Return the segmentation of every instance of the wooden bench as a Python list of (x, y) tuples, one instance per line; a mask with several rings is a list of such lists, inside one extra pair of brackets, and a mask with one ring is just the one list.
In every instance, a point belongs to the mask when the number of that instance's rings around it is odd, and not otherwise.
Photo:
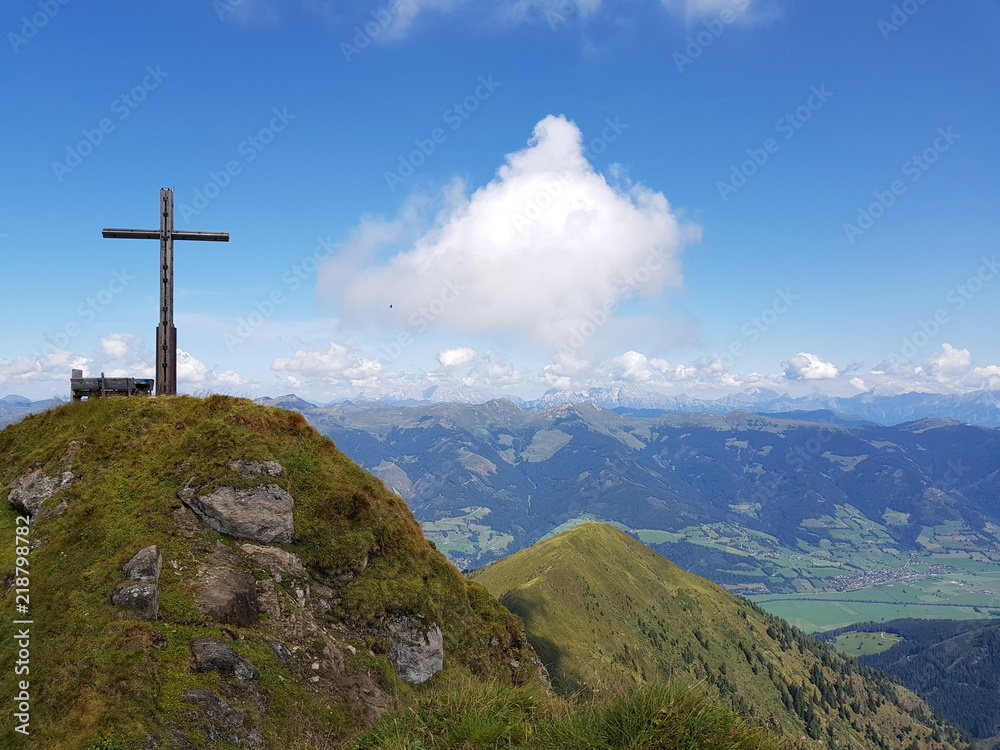
[(154, 379), (118, 378), (106, 378), (102, 372), (101, 377), (85, 378), (81, 370), (72, 370), (71, 385), (72, 401), (79, 401), (102, 396), (117, 395), (131, 396), (140, 395), (144, 396), (152, 394), (154, 387)]

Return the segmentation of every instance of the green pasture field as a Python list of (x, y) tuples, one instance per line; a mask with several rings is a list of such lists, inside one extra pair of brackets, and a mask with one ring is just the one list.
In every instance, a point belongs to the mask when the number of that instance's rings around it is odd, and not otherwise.
[(833, 640), (833, 645), (844, 654), (850, 656), (859, 656), (880, 653), (903, 641), (902, 637), (894, 633), (874, 632), (851, 632), (839, 635)]
[(906, 605), (874, 601), (853, 601), (823, 600), (815, 596), (793, 594), (778, 597), (769, 595), (747, 597), (762, 608), (774, 615), (807, 632), (827, 630), (864, 621), (879, 622), (902, 618), (945, 619), (975, 619), (995, 616), (982, 609), (979, 613), (972, 607), (952, 607), (944, 608), (927, 605), (911, 604)]

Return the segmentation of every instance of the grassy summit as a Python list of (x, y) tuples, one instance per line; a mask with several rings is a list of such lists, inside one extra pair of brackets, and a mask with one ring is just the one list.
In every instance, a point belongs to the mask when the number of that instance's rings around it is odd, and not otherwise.
[(954, 734), (940, 726), (920, 699), (872, 671), (858, 667), (835, 651), (710, 582), (685, 571), (609, 524), (580, 525), (476, 572), (473, 577), (523, 619), (528, 637), (549, 670), (555, 686), (564, 692), (618, 692), (664, 682), (705, 682), (728, 703), (789, 736), (808, 737), (813, 747), (898, 748), (949, 748), (962, 745)]
[[(68, 404), (0, 431), (0, 486), (12, 489), (11, 498), (41, 497), (28, 530), (29, 612), (15, 614), (16, 588), (23, 588), (15, 539), (25, 511), (5, 503), (0, 510), (0, 570), (5, 578), (0, 629), (0, 693), (5, 700), (18, 694), (18, 680), (30, 680), (30, 737), (14, 732), (8, 713), (0, 746), (74, 750), (235, 747), (332, 747), (411, 694), (424, 695), (438, 682), (461, 677), (509, 686), (539, 679), (519, 622), (479, 586), (464, 579), (425, 539), (404, 502), (343, 455), (298, 414), (259, 406), (245, 400), (215, 396), (142, 399), (115, 398)], [(246, 506), (253, 492), (294, 499), (291, 543), (269, 543), (216, 532), (179, 499), (186, 488), (189, 496), (214, 497), (219, 490)], [(443, 644), (443, 674), (413, 687), (396, 674), (401, 638), (431, 643), (437, 627)], [(150, 544), (163, 558), (156, 583), (131, 582), (122, 567)], [(153, 620), (111, 600), (126, 586), (157, 592), (159, 613)], [(14, 619), (30, 618), (30, 674), (15, 676)], [(208, 652), (246, 661), (248, 667), (221, 666)]]

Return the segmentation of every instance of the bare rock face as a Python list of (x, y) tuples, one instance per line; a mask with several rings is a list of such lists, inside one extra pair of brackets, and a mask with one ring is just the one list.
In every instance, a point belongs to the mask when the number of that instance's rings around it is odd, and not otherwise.
[(257, 680), (261, 679), (261, 674), (254, 665), (240, 657), (230, 646), (209, 638), (195, 638), (189, 645), (192, 656), (191, 669), (195, 672), (217, 671), (224, 676), (242, 680)]
[(162, 567), (162, 555), (154, 544), (139, 551), (123, 566), (122, 571), (130, 580), (157, 583)]
[(253, 578), (230, 567), (212, 565), (203, 567), (200, 571), (196, 581), (195, 594), (195, 606), (197, 610), (219, 622), (244, 627), (256, 622), (259, 611), (256, 582)]
[(149, 620), (156, 620), (159, 614), (159, 592), (156, 583), (141, 582), (137, 583), (124, 584), (118, 587), (112, 595), (111, 600), (113, 604), (133, 610), (139, 617)]
[(8, 502), (16, 512), (33, 517), (37, 515), (44, 503), (56, 494), (78, 480), (70, 471), (65, 471), (57, 478), (46, 474), (37, 468), (25, 472), (11, 482)]
[(292, 510), (295, 501), (290, 494), (278, 485), (272, 484), (252, 488), (238, 489), (228, 486), (219, 487), (210, 494), (198, 496), (192, 488), (186, 487), (177, 494), (182, 501), (204, 522), (217, 531), (234, 537), (267, 543), (290, 543), (294, 537), (294, 524)]
[(241, 544), (240, 549), (255, 562), (274, 576), (276, 581), (280, 584), (283, 574), (304, 576), (308, 573), (300, 560), (296, 555), (276, 547), (247, 544)]
[(284, 470), (280, 463), (273, 461), (260, 462), (251, 460), (241, 460), (229, 460), (226, 465), (229, 469), (235, 472), (244, 478), (250, 478), (260, 476), (278, 476), (282, 474)]
[(420, 619), (409, 617), (401, 617), (389, 621), (387, 626), (392, 642), (389, 654), (389, 659), (398, 675), (404, 680), (413, 684), (420, 684), (425, 682), (442, 669), (444, 653), (442, 632), (436, 624), (427, 626)]

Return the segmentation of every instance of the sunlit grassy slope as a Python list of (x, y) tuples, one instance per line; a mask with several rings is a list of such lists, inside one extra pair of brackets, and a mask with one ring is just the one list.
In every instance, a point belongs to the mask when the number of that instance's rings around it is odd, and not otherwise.
[(924, 703), (871, 671), (858, 667), (837, 652), (707, 580), (685, 572), (631, 537), (606, 524), (583, 524), (476, 572), (472, 576), (524, 620), (528, 636), (550, 671), (554, 683), (562, 692), (613, 693), (625, 687), (659, 683), (704, 681), (731, 705), (760, 721), (793, 736), (806, 736), (820, 745), (887, 748), (953, 747), (958, 740), (936, 725)]

